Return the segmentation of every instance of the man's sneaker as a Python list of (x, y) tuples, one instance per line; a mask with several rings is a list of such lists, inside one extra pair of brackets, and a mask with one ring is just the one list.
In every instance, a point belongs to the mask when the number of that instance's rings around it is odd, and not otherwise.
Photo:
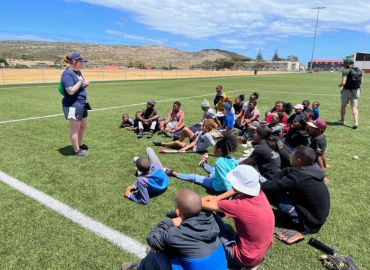
[(85, 144), (83, 144), (78, 147), (82, 150), (88, 150), (91, 148)]
[(164, 134), (164, 131), (162, 130), (160, 131), (156, 134), (160, 135)]
[(142, 138), (143, 136), (143, 130), (141, 129), (138, 131), (137, 138)]
[(162, 146), (162, 142), (158, 141), (153, 141), (153, 145), (158, 146)]
[(152, 138), (154, 134), (154, 131), (152, 130), (150, 130), (147, 135), (147, 138)]
[(337, 120), (336, 122), (335, 120), (335, 124), (340, 125), (344, 125), (344, 121), (340, 120)]
[(137, 163), (135, 162), (140, 158), (137, 156), (136, 155), (133, 159), (133, 163)]
[(75, 156), (78, 157), (84, 157), (88, 156), (88, 153), (83, 151), (84, 150), (79, 149), (81, 150), (77, 150), (79, 151), (75, 152)]
[(137, 270), (138, 268), (138, 263), (124, 262), (121, 267), (122, 270)]
[(357, 129), (358, 128), (358, 124), (353, 124), (352, 127), (352, 129)]

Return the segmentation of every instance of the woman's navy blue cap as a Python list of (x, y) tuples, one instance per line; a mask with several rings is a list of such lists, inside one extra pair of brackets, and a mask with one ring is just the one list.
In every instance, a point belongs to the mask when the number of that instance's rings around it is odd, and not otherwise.
[(79, 62), (88, 62), (88, 60), (84, 58), (79, 54), (81, 53), (74, 52), (72, 53), (68, 56), (69, 60), (73, 60), (74, 59)]

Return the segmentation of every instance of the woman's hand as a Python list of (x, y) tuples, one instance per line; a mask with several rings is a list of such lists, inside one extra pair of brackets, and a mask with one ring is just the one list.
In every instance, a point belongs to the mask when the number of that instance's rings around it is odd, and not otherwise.
[(91, 83), (87, 80), (83, 80), (82, 82), (82, 86), (85, 87), (89, 86), (90, 84)]

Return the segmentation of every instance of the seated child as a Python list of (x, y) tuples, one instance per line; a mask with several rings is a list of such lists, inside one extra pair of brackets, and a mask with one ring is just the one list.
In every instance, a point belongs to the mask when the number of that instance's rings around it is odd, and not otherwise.
[[(272, 237), (274, 230), (274, 215), (270, 205), (263, 191), (260, 190), (260, 180), (261, 176), (252, 166), (244, 165), (239, 165), (227, 174), (227, 178), (234, 189), (218, 196), (207, 196), (202, 199), (202, 208), (206, 210), (226, 213), (226, 217), (234, 220), (236, 232), (230, 225), (224, 223), (218, 215), (214, 215), (217, 223), (220, 229), (219, 237), (225, 249), (227, 259), (230, 266), (239, 269), (243, 267), (250, 269), (261, 264), (268, 250), (272, 243)], [(228, 200), (223, 200), (238, 193), (240, 194)]]
[(330, 196), (326, 185), (324, 182), (325, 174), (319, 166), (315, 163), (316, 155), (314, 150), (306, 146), (298, 146), (292, 154), (291, 161), (292, 167), (283, 169), (281, 172), (275, 175), (272, 181), (267, 181), (262, 184), (262, 189), (267, 195), (270, 201), (276, 202), (279, 210), (295, 225), (297, 230), (309, 233), (317, 232), (325, 222), (328, 216), (330, 207)]
[(311, 139), (310, 147), (315, 150), (316, 154), (316, 161), (322, 169), (323, 168), (327, 168), (327, 165), (325, 157), (325, 153), (327, 146), (327, 142), (326, 137), (322, 134), (325, 132), (327, 125), (325, 121), (321, 119), (318, 119), (314, 122), (307, 122), (308, 130), (308, 134), (310, 135)]
[(122, 116), (122, 121), (119, 127), (120, 128), (124, 128), (129, 130), (133, 130), (134, 128), (134, 120), (128, 117), (130, 116), (126, 113), (125, 112)]
[(124, 196), (130, 200), (139, 204), (147, 205), (150, 201), (150, 195), (155, 194), (161, 193), (166, 190), (169, 184), (169, 178), (163, 169), (162, 165), (152, 148), (146, 148), (147, 157), (140, 157), (135, 161), (138, 172), (138, 176), (133, 185), (129, 185), (125, 191)]
[(147, 243), (151, 249), (144, 259), (136, 263), (123, 263), (122, 270), (169, 270), (173, 269), (171, 263), (176, 259), (179, 261), (186, 261), (186, 267), (180, 264), (182, 269), (200, 269), (227, 270), (227, 263), (224, 251), (218, 237), (219, 229), (213, 215), (210, 213), (201, 212), (202, 203), (198, 195), (194, 192), (188, 189), (183, 189), (176, 193), (175, 204), (177, 217), (160, 222), (155, 228), (150, 231), (147, 237)]
[(318, 101), (314, 101), (312, 104), (312, 114), (313, 112), (312, 120), (316, 121), (320, 116), (320, 112), (319, 109), (320, 103)]
[(203, 159), (199, 165), (202, 166), (209, 175), (210, 176), (203, 176), (195, 174), (190, 174), (178, 173), (170, 169), (167, 169), (166, 172), (172, 176), (176, 177), (179, 179), (197, 184), (212, 190), (218, 191), (218, 192), (230, 190), (232, 188), (229, 182), (226, 177), (227, 173), (238, 165), (237, 161), (231, 156), (231, 153), (235, 152), (238, 146), (238, 142), (235, 136), (228, 132), (224, 134), (222, 138), (217, 142), (214, 148), (214, 154), (217, 158), (214, 168), (208, 165), (206, 159)]
[(181, 109), (181, 104), (178, 100), (173, 103), (173, 109), (168, 114), (167, 119), (161, 122), (160, 123), (160, 130), (157, 134), (163, 134), (167, 137), (173, 137), (175, 133), (182, 129), (185, 125), (185, 115), (183, 111)]
[[(215, 142), (210, 133), (210, 131), (217, 127), (217, 125), (214, 120), (208, 119), (204, 119), (202, 126), (202, 132), (193, 133), (189, 128), (185, 127), (182, 131), (179, 140), (176, 141), (166, 142), (153, 141), (153, 144), (157, 146), (163, 146), (175, 149), (179, 149), (182, 151), (186, 151), (190, 149), (194, 152), (205, 152), (208, 148), (210, 146), (214, 147), (216, 143)], [(185, 138), (189, 138), (190, 143), (188, 144), (184, 143)]]

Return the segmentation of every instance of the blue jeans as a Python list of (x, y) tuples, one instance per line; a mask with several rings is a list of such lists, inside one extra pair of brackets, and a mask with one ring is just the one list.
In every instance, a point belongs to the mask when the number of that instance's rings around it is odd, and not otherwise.
[(172, 268), (170, 260), (170, 258), (165, 252), (159, 251), (150, 251), (145, 258), (140, 261), (138, 267), (139, 270), (171, 270)]
[[(185, 181), (194, 183), (210, 189), (214, 190), (212, 183), (214, 179), (215, 178), (203, 176), (195, 174), (188, 174), (178, 173), (177, 176), (177, 178)], [(204, 168), (207, 173), (212, 175), (213, 174), (215, 170), (214, 168), (207, 164), (204, 167)]]

